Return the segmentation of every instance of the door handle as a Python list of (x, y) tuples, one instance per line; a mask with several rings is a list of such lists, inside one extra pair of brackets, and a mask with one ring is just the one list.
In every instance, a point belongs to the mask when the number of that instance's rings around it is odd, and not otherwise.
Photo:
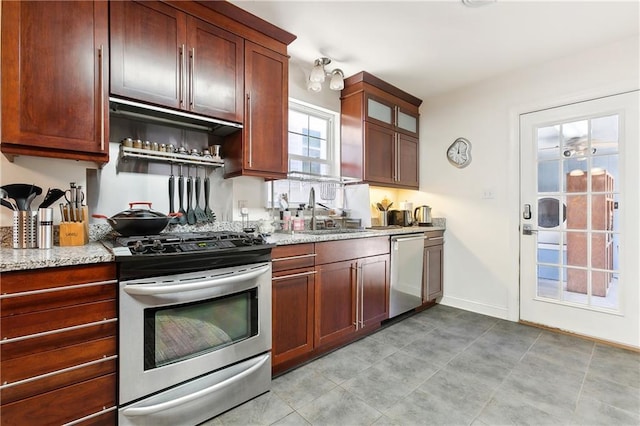
[(523, 235), (532, 235), (533, 233), (537, 233), (538, 231), (532, 228), (533, 227), (529, 224), (524, 224), (522, 230)]

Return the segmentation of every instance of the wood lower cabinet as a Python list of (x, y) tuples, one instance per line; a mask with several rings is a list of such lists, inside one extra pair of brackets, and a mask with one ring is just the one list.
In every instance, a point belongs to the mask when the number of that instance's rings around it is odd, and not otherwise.
[(388, 318), (389, 278), (389, 237), (377, 237), (275, 247), (273, 251), (272, 310), (272, 368), (273, 374), (278, 374), (378, 329), (382, 321)]
[[(328, 346), (347, 341), (357, 335), (374, 331), (384, 319), (388, 318), (389, 278), (389, 237), (377, 237), (376, 238), (335, 241), (316, 244), (317, 259), (316, 296), (315, 302), (316, 306), (315, 342), (317, 346)], [(340, 260), (345, 258), (350, 260)]]
[(243, 130), (227, 136), (223, 146), (225, 161), (225, 177), (248, 175), (269, 178), (285, 178), (288, 170), (288, 57), (253, 43), (245, 41), (245, 89), (244, 100), (245, 106)]
[(315, 291), (314, 244), (300, 244), (302, 245), (282, 246), (274, 248), (272, 254), (273, 261), (272, 298), (272, 370), (277, 370), (279, 366), (311, 352), (314, 348), (314, 324), (315, 312), (314, 299)]
[(425, 233), (423, 268), (423, 281), (422, 298), (423, 304), (432, 302), (438, 297), (443, 295), (443, 247), (444, 242), (443, 231), (430, 231)]
[(315, 331), (315, 341), (318, 346), (339, 342), (352, 335), (357, 331), (358, 323), (357, 309), (358, 301), (357, 297), (356, 262), (352, 261), (343, 261), (317, 266), (317, 281), (315, 302), (316, 306)]
[(116, 307), (117, 291), (115, 264), (100, 264), (88, 266), (66, 267), (3, 273), (0, 285), (0, 339), (2, 384), (0, 388), (1, 412), (0, 425), (31, 424), (37, 418), (39, 424), (54, 425), (78, 421), (82, 424), (115, 424), (116, 413), (117, 315)]
[(2, 1), (2, 50), (1, 63), (2, 85), (2, 142), (0, 149), (10, 160), (17, 154), (92, 161), (103, 163), (108, 162), (108, 144), (109, 112), (108, 106), (109, 72), (108, 7), (107, 1)]

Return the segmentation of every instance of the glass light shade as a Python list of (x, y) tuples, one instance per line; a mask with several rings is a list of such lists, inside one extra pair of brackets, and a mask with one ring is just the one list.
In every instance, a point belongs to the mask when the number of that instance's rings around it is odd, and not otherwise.
[(307, 88), (309, 91), (316, 92), (320, 92), (322, 88), (321, 82), (318, 82), (309, 80), (307, 83)]
[(325, 73), (324, 66), (321, 62), (317, 61), (316, 62), (314, 66), (311, 71), (309, 79), (312, 82), (316, 82), (320, 83), (324, 82), (325, 78)]
[(342, 72), (339, 70), (335, 70), (332, 72), (332, 76), (330, 82), (330, 89), (333, 90), (340, 90), (344, 89), (344, 80)]

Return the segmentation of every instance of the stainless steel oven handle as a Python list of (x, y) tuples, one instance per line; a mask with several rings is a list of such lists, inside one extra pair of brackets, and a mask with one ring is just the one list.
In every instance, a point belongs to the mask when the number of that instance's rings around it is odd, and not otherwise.
[(144, 407), (136, 407), (126, 408), (122, 410), (122, 414), (128, 417), (151, 415), (161, 411), (177, 407), (181, 405), (186, 404), (209, 394), (217, 391), (232, 384), (253, 373), (265, 364), (269, 359), (270, 355), (268, 353), (261, 356), (254, 365), (238, 374), (212, 386), (184, 396), (168, 401)]
[(187, 291), (199, 290), (209, 288), (250, 280), (270, 271), (270, 263), (243, 273), (239, 273), (219, 278), (172, 285), (137, 285), (125, 286), (124, 290), (127, 294), (136, 295), (151, 295), (175, 293)]

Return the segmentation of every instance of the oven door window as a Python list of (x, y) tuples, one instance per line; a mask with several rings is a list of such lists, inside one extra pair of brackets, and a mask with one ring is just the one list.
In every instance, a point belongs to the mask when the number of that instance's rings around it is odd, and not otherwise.
[(144, 342), (145, 348), (144, 363), (147, 370), (191, 358), (220, 349), (258, 334), (258, 310), (257, 288), (213, 299), (186, 304), (144, 309)]

